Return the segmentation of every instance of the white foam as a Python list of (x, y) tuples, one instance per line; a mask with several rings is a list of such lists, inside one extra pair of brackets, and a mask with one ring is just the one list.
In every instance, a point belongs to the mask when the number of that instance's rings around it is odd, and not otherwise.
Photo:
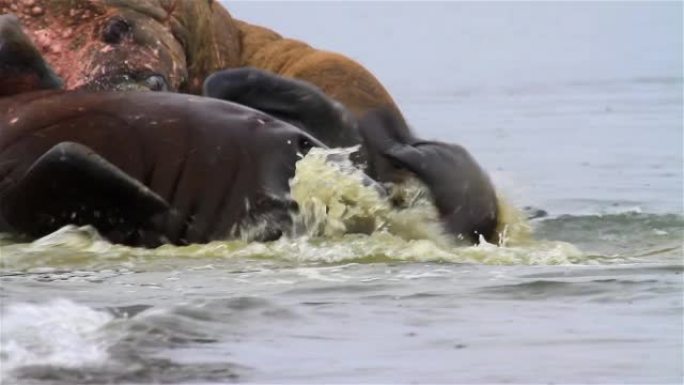
[(109, 343), (105, 337), (102, 328), (113, 319), (112, 315), (103, 311), (98, 311), (65, 299), (56, 299), (42, 304), (24, 303), (9, 304), (2, 313), (0, 333), (0, 370), (0, 379), (6, 378), (11, 371), (19, 367), (33, 365), (52, 365), (64, 367), (75, 367), (92, 366), (106, 363), (108, 356), (107, 350)]

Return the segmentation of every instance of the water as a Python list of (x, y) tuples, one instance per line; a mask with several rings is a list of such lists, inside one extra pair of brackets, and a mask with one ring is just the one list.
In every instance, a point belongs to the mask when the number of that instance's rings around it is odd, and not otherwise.
[[(0, 236), (2, 319), (0, 357), (2, 383), (42, 384), (157, 383), (217, 384), (230, 382), (287, 383), (538, 383), (682, 383), (683, 281), (681, 4), (428, 4), (230, 3), (235, 15), (277, 27), (280, 31), (359, 58), (387, 84), (417, 132), (424, 136), (458, 142), (468, 147), (492, 175), (506, 204), (509, 232), (506, 245), (455, 246), (434, 230), (434, 215), (420, 198), (410, 212), (392, 212), (372, 192), (352, 183), (354, 176), (336, 169), (322, 168), (314, 153), (298, 165), (294, 194), (306, 210), (300, 237), (265, 244), (237, 241), (147, 250), (110, 245), (88, 229), (65, 228), (31, 244)], [(545, 209), (547, 216), (526, 222), (513, 207)], [(376, 229), (371, 235), (345, 233), (361, 223)], [(337, 209), (322, 217), (321, 202)], [(325, 172), (334, 183), (320, 183)]]

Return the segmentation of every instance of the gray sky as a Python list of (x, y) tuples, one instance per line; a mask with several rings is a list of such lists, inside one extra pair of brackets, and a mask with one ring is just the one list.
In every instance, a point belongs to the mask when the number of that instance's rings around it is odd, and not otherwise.
[(286, 36), (301, 39), (317, 47), (341, 52), (361, 62), (373, 71), (391, 89), (417, 89), (489, 87), (573, 81), (627, 79), (635, 78), (682, 78), (682, 4), (678, 2), (619, 2), (599, 3), (577, 2), (488, 2), (472, 3), (452, 2), (444, 3), (404, 2), (400, 3), (378, 2), (243, 2), (223, 1), (235, 17), (269, 27)]

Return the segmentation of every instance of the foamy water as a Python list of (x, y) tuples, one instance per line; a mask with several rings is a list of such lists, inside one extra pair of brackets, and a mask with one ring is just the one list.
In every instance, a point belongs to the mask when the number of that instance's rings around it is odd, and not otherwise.
[(2, 328), (0, 330), (0, 338), (2, 342), (0, 349), (4, 371), (10, 371), (18, 367), (30, 365), (51, 365), (71, 368), (84, 366), (103, 365), (108, 358), (107, 349), (109, 344), (103, 339), (102, 328), (114, 318), (109, 313), (92, 310), (88, 307), (64, 299), (54, 299), (42, 304), (18, 303), (12, 304), (3, 310)]

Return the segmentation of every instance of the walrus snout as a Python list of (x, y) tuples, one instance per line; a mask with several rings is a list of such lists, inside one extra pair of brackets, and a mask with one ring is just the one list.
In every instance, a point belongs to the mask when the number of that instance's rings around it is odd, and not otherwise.
[(105, 91), (109, 90), (120, 91), (169, 91), (170, 88), (167, 80), (162, 74), (147, 72), (139, 72), (135, 73), (124, 73), (110, 74), (96, 78), (76, 89), (92, 91)]

